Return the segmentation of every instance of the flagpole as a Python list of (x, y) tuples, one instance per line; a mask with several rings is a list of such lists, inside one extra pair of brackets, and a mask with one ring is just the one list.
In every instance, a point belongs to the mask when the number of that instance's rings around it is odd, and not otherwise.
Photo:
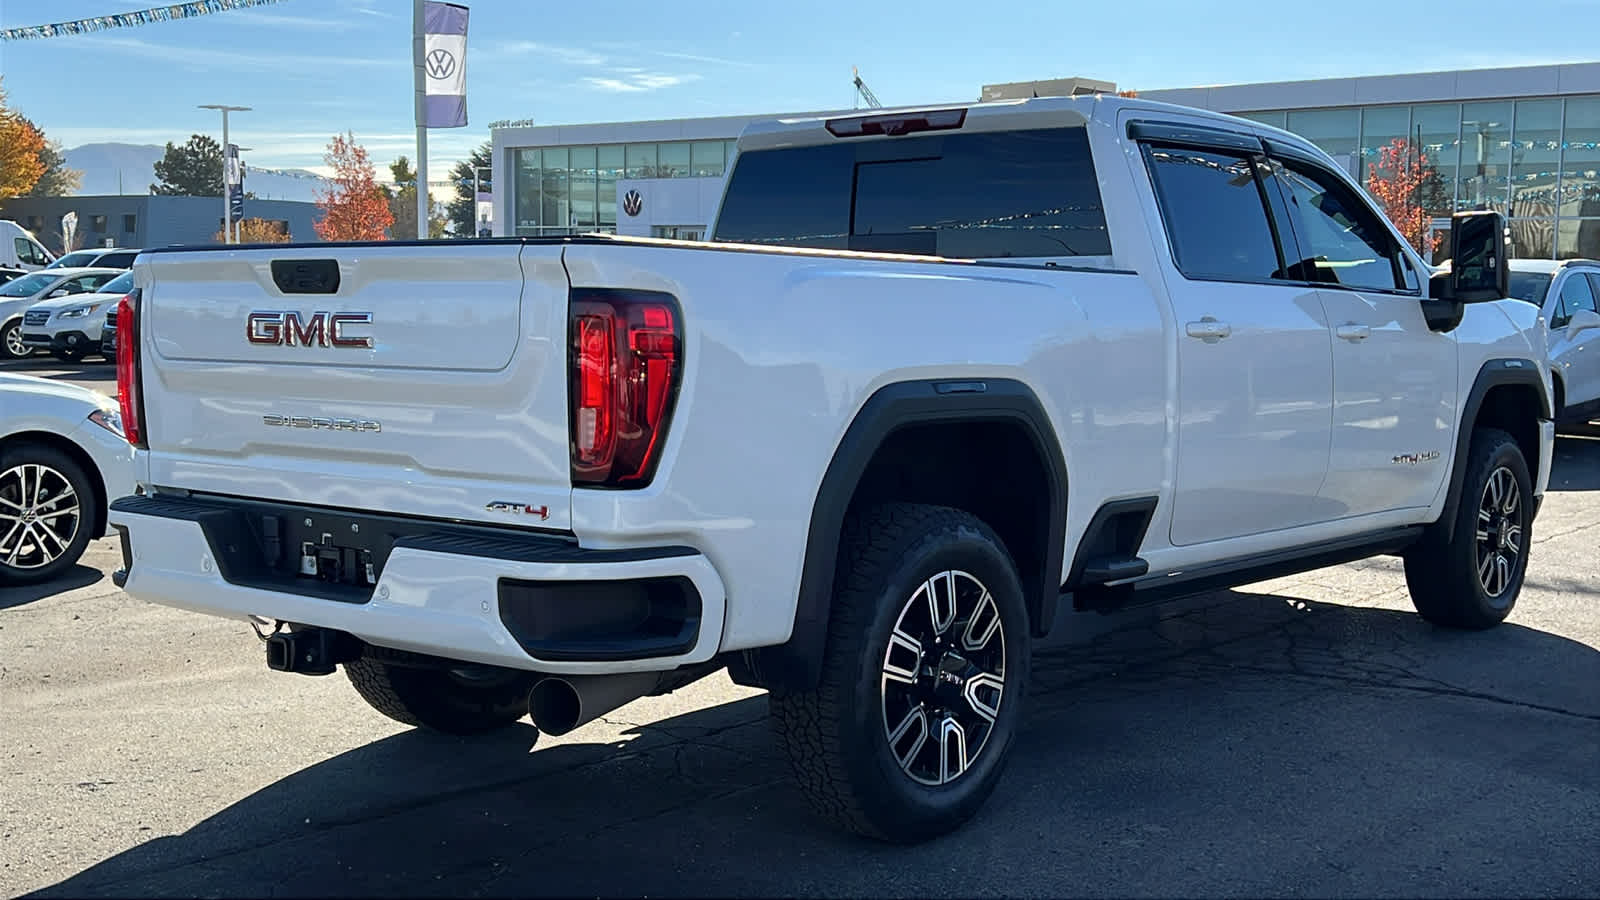
[(425, 39), (425, 0), (414, 0), (413, 31), (414, 105), (417, 130), (417, 158), (416, 165), (417, 187), (417, 239), (425, 239), (428, 235), (427, 144), (426, 111)]

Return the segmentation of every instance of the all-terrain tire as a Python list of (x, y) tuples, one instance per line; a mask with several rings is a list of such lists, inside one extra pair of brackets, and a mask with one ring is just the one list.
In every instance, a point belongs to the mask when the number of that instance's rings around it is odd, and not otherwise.
[(1500, 623), (1512, 612), (1526, 573), (1533, 512), (1533, 484), (1527, 461), (1513, 436), (1498, 428), (1479, 428), (1474, 431), (1466, 458), (1460, 463), (1466, 467), (1461, 497), (1455, 512), (1453, 536), (1446, 542), (1441, 521), (1404, 555), (1406, 579), (1415, 608), (1428, 621), (1451, 628), (1486, 629)]
[[(999, 537), (982, 521), (959, 509), (890, 502), (849, 518), (844, 528), (819, 685), (809, 691), (774, 690), (769, 698), (774, 725), (804, 795), (821, 816), (851, 832), (895, 843), (916, 843), (956, 829), (980, 808), (1000, 778), (1022, 712), (1029, 672), (1030, 626), (1016, 567)], [(928, 734), (939, 728), (938, 758), (904, 726), (918, 718)], [(891, 667), (916, 672), (919, 685), (890, 680), (885, 673)], [(968, 762), (959, 775), (941, 783), (929, 783), (931, 763), (940, 782), (961, 758)], [(961, 719), (960, 757), (948, 749), (955, 744), (946, 724)], [(906, 648), (906, 635), (914, 636), (927, 655)], [(977, 712), (980, 704), (992, 715), (987, 726)], [(1004, 684), (997, 694), (992, 687), (996, 669)], [(972, 666), (957, 674), (952, 657)], [(974, 751), (967, 742), (983, 738)]]
[(514, 670), (493, 670), (489, 677), (468, 678), (450, 670), (402, 665), (367, 657), (344, 664), (346, 675), (360, 696), (377, 711), (398, 722), (448, 734), (465, 735), (478, 734), (511, 725), (526, 714), (528, 694), (538, 675)]

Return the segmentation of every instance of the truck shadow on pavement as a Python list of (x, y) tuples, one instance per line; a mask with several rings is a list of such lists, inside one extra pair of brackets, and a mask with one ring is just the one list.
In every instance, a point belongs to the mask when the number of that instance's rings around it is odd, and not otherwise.
[(583, 742), (584, 731), (531, 754), (537, 734), (525, 725), (473, 742), (408, 731), (334, 756), (243, 798), (180, 834), (143, 843), (31, 896), (578, 895), (1164, 895), (1583, 894), (1600, 882), (1591, 824), (1600, 817), (1600, 653), (1585, 644), (1514, 624), (1475, 634), (1439, 630), (1407, 611), (1334, 605), (1236, 590), (1035, 656), (1027, 720), (997, 793), (965, 830), (921, 846), (892, 847), (836, 834), (810, 815), (767, 728), (764, 696), (650, 721), (636, 703), (609, 716), (612, 725), (630, 723), (618, 744)]
[(1592, 427), (1582, 433), (1562, 434), (1556, 438), (1549, 491), (1600, 491), (1600, 428)]

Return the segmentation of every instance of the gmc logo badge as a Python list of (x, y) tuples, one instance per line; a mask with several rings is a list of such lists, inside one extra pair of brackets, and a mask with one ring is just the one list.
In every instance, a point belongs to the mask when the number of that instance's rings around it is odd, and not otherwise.
[(347, 336), (345, 328), (352, 325), (370, 325), (374, 320), (371, 312), (350, 312), (334, 313), (318, 311), (303, 319), (298, 311), (252, 311), (247, 318), (247, 338), (251, 344), (282, 346), (330, 347), (371, 349), (375, 345), (371, 336)]

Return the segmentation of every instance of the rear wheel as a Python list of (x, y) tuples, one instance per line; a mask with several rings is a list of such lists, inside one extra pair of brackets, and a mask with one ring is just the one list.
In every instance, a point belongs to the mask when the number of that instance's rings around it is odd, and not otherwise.
[(956, 828), (976, 812), (997, 784), (1019, 720), (1029, 668), (1029, 628), (1019, 577), (1001, 541), (980, 519), (956, 509), (892, 502), (853, 518), (846, 525), (819, 686), (807, 691), (774, 691), (770, 697), (774, 723), (805, 796), (820, 814), (850, 831), (900, 844), (925, 840)]
[(21, 320), (19, 319), (0, 327), (0, 357), (7, 359), (16, 359), (23, 358), (31, 354), (32, 350), (22, 342), (21, 331)]
[(1426, 620), (1445, 626), (1481, 630), (1501, 623), (1512, 611), (1526, 575), (1533, 511), (1533, 488), (1527, 462), (1514, 438), (1501, 429), (1483, 428), (1475, 431), (1464, 463), (1467, 467), (1451, 540), (1446, 544), (1438, 534), (1429, 534), (1405, 555), (1405, 573), (1415, 607)]
[(467, 735), (486, 732), (513, 724), (527, 712), (527, 699), (538, 674), (509, 669), (464, 664), (454, 669), (408, 666), (365, 657), (345, 664), (345, 673), (359, 694), (373, 709), (401, 723), (450, 734)]

